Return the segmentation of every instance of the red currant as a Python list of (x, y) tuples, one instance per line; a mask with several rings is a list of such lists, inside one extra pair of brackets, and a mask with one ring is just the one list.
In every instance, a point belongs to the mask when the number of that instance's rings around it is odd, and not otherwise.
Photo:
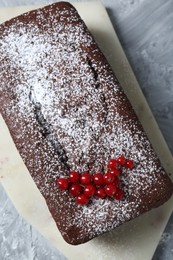
[(120, 185), (120, 181), (116, 176), (112, 184), (114, 184), (116, 187)]
[(80, 179), (80, 183), (84, 185), (90, 184), (92, 181), (92, 174), (91, 176), (88, 172), (84, 172), (83, 174), (82, 172)]
[(106, 194), (111, 197), (115, 195), (117, 189), (115, 185), (111, 184), (110, 184), (106, 186), (105, 189)]
[(115, 176), (119, 176), (120, 175), (120, 171), (117, 169), (111, 169), (109, 172)]
[(99, 186), (103, 185), (104, 183), (103, 174), (99, 173), (96, 173), (93, 178), (94, 183)]
[(118, 188), (117, 188), (116, 192), (114, 196), (115, 199), (118, 200), (122, 200), (125, 194), (124, 191)]
[(102, 199), (106, 197), (106, 193), (104, 188), (103, 187), (99, 187), (96, 191), (96, 196)]
[(111, 169), (118, 169), (119, 168), (119, 164), (116, 159), (110, 159), (108, 164), (108, 168)]
[(71, 185), (69, 190), (70, 194), (74, 196), (78, 196), (82, 191), (82, 187), (79, 185), (81, 184), (75, 183)]
[(120, 165), (123, 166), (126, 162), (126, 160), (124, 156), (120, 156), (117, 160)]
[(130, 169), (134, 168), (134, 164), (133, 160), (126, 160), (125, 167)]
[(103, 177), (105, 184), (109, 184), (114, 182), (115, 178), (115, 176), (109, 172), (105, 174), (104, 173)]
[(74, 171), (72, 172), (70, 172), (69, 177), (70, 182), (75, 183), (79, 181), (79, 173)]
[(65, 178), (59, 178), (57, 181), (57, 185), (61, 190), (65, 190), (68, 189), (69, 183), (67, 179)]
[(77, 204), (84, 205), (88, 204), (89, 200), (84, 194), (81, 194), (77, 196), (76, 201)]
[(92, 197), (96, 192), (96, 187), (92, 184), (88, 184), (90, 185), (86, 185), (84, 188), (84, 195), (87, 197)]

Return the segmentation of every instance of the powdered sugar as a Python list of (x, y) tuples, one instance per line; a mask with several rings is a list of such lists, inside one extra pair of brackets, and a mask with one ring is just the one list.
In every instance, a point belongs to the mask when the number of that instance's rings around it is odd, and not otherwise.
[[(10, 119), (18, 112), (18, 117), (13, 125), (15, 138), (22, 148), (20, 152), (23, 159), (44, 196), (51, 199), (50, 206), (56, 217), (56, 221), (65, 218), (62, 231), (64, 235), (74, 226), (80, 229), (77, 238), (71, 238), (71, 243), (74, 239), (85, 241), (85, 236), (89, 238), (111, 229), (149, 209), (148, 203), (161, 199), (160, 187), (163, 183), (160, 176), (165, 174), (163, 170), (158, 164), (158, 159), (132, 111), (123, 92), (96, 46), (92, 38), (81, 21), (76, 24), (78, 17), (73, 9), (54, 11), (53, 5), (48, 10), (37, 12), (37, 21), (31, 19), (27, 24), (17, 19), (11, 25), (4, 28), (3, 37), (0, 37), (0, 51), (1, 59), (6, 61), (1, 73), (5, 74), (5, 81), (2, 76), (2, 91), (6, 93), (7, 86), (11, 89), (11, 82), (14, 88), (15, 98), (10, 98), (9, 104), (4, 106), (7, 115)], [(66, 198), (67, 194), (57, 195), (58, 191), (55, 188), (55, 181), (58, 175), (65, 176), (69, 170), (88, 171), (92, 173), (106, 170), (108, 159), (117, 157), (122, 154), (135, 161), (135, 168), (129, 172), (126, 168), (123, 172), (121, 179), (126, 196), (124, 201), (94, 199), (88, 206), (81, 207), (76, 205), (73, 198)], [(152, 198), (153, 188), (156, 189), (157, 198)], [(6, 74), (7, 66), (10, 75)], [(25, 126), (19, 122), (26, 122)], [(57, 206), (56, 210), (52, 205)]]

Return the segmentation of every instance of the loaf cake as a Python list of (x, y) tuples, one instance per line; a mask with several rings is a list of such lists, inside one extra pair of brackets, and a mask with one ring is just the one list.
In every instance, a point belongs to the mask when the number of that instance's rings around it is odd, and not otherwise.
[[(21, 156), (33, 179), (44, 198), (62, 236), (69, 243), (75, 245), (83, 243), (132, 219), (153, 208), (160, 206), (169, 199), (173, 191), (173, 184), (164, 170), (133, 109), (108, 63), (86, 26), (73, 6), (66, 2), (59, 2), (37, 10), (24, 14), (5, 23), (0, 26), (0, 111), (8, 127), (15, 144)], [(86, 205), (77, 204), (75, 197), (70, 194), (68, 189), (62, 190), (57, 187), (57, 180), (61, 178), (68, 178), (70, 172), (76, 172), (80, 175), (86, 172), (92, 176), (98, 173), (105, 174), (108, 170), (108, 164), (116, 158), (127, 158), (133, 163), (133, 167), (124, 167), (119, 177), (121, 188), (125, 194), (121, 200), (110, 197), (100, 198), (93, 196)]]

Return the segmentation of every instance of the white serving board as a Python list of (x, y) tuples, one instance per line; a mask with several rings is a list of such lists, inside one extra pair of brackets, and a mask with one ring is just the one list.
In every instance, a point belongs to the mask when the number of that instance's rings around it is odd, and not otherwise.
[[(6, 126), (0, 115), (0, 180), (6, 191), (19, 213), (43, 235), (50, 241), (70, 260), (82, 259), (115, 260), (150, 260), (153, 254), (173, 208), (173, 198), (169, 200), (166, 204), (157, 209), (151, 211), (130, 222), (125, 224), (113, 231), (105, 234), (85, 244), (77, 246), (72, 246), (64, 242), (50, 214), (43, 198), (34, 183), (22, 160), (17, 151)], [(159, 130), (134, 76), (104, 7), (98, 2), (90, 2), (86, 3), (76, 3), (74, 4), (109, 61), (118, 78), (135, 109), (163, 164), (168, 173), (173, 173), (173, 158)], [(26, 11), (37, 8), (39, 6), (34, 6), (24, 7), (0, 8), (0, 23)]]

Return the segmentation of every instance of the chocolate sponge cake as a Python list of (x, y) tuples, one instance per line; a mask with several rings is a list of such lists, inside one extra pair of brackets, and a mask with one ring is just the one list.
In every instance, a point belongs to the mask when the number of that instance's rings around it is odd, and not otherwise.
[[(73, 244), (83, 243), (128, 221), (151, 209), (160, 205), (167, 201), (172, 194), (173, 186), (171, 181), (161, 165), (133, 109), (105, 58), (85, 25), (72, 5), (66, 2), (61, 2), (24, 14), (7, 22), (0, 26), (0, 111), (8, 127), (15, 144), (23, 160), (38, 188), (45, 199), (49, 209), (62, 235), (67, 242)], [(87, 172), (92, 176), (99, 172), (104, 176), (109, 170), (110, 162), (114, 162), (119, 157), (119, 164), (125, 164), (122, 159), (127, 157), (131, 165), (121, 166), (122, 171), (119, 176), (120, 186), (124, 193), (123, 198), (108, 196), (104, 198), (92, 197), (87, 204), (83, 205), (76, 203), (76, 197), (71, 195), (69, 190), (60, 190), (57, 186), (57, 178), (68, 178), (70, 172), (76, 172), (81, 176)]]

